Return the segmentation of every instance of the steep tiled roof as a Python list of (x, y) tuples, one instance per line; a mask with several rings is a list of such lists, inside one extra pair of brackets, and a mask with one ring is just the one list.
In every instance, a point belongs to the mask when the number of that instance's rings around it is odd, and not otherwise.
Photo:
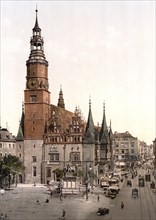
[(5, 128), (0, 128), (0, 141), (3, 142), (15, 142), (16, 141), (15, 136), (14, 136)]
[(93, 120), (92, 116), (91, 105), (90, 103), (89, 110), (88, 120), (87, 122), (86, 129), (83, 141), (84, 144), (91, 144), (95, 143), (95, 129)]
[(101, 144), (108, 144), (109, 142), (108, 130), (106, 121), (105, 112), (105, 106), (104, 108), (103, 115), (103, 119), (101, 127), (99, 139)]
[(115, 132), (114, 134), (114, 138), (136, 138), (134, 137), (127, 131), (122, 133)]

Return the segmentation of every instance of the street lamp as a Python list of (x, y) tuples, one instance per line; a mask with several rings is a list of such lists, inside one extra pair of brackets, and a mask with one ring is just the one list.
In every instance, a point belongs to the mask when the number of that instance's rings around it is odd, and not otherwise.
[(64, 165), (63, 165), (65, 169), (65, 153), (66, 145), (65, 143), (63, 148), (64, 152)]
[[(88, 170), (87, 163), (86, 161), (86, 175), (85, 179), (86, 193), (86, 200), (88, 200), (88, 185), (90, 181), (90, 173), (92, 169), (91, 164), (90, 165)], [(89, 177), (88, 179), (88, 175), (89, 173)]]
[(2, 189), (0, 190), (1, 198), (1, 205), (2, 203), (2, 196), (4, 195), (5, 191), (6, 190)]

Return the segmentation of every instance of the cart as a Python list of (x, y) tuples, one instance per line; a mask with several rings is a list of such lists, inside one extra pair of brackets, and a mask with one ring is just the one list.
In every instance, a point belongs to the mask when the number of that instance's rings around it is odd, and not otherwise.
[(127, 180), (127, 186), (131, 186), (130, 187), (132, 186), (132, 181), (131, 180)]
[(109, 214), (109, 209), (108, 208), (104, 208), (100, 207), (97, 212), (98, 217), (99, 216), (102, 215)]
[(144, 187), (145, 184), (144, 177), (140, 176), (138, 180), (139, 183), (139, 187)]
[(138, 189), (134, 188), (133, 190), (132, 188), (132, 197), (134, 198), (138, 197)]

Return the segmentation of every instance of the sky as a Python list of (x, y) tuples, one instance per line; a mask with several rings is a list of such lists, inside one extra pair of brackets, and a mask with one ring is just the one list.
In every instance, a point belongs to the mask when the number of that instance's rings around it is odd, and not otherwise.
[(1, 84), (0, 97), (1, 107), (0, 111), (1, 119), (1, 126), (9, 129), (10, 132), (17, 136), (18, 126), (22, 111), (22, 103), (24, 100), (24, 91), (26, 84), (26, 65), (30, 52), (30, 39), (32, 36), (32, 29), (35, 24), (35, 10), (37, 4), (38, 12), (38, 19), (39, 25), (42, 30), (41, 34), (44, 39), (44, 52), (49, 65), (48, 71), (51, 96), (51, 104), (57, 105), (60, 88), (60, 84), (62, 87), (66, 109), (73, 112), (76, 106), (79, 107), (85, 120), (87, 120), (89, 107), (89, 98), (91, 98), (93, 119), (95, 125), (102, 123), (103, 111), (103, 106), (105, 102), (105, 110), (107, 125), (111, 123), (113, 132), (124, 132), (129, 131), (133, 136), (151, 145), (156, 136), (155, 99), (155, 26), (155, 1), (143, 1), (139, 0), (131, 1), (66, 1), (1, 1), (1, 27), (0, 48), (1, 52), (0, 65), (0, 80)]

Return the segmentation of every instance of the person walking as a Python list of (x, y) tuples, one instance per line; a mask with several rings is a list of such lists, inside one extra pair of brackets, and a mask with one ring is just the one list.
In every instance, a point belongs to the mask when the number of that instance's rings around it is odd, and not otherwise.
[(122, 201), (121, 203), (121, 209), (125, 208), (124, 207), (124, 203)]
[(39, 200), (37, 200), (36, 203), (38, 206), (40, 204)]
[(49, 199), (47, 198), (45, 202), (45, 203), (49, 203)]
[(4, 220), (4, 217), (3, 213), (1, 213), (0, 218), (0, 220)]
[(60, 201), (62, 201), (62, 196), (63, 196), (61, 192), (60, 194)]
[(62, 218), (65, 219), (66, 211), (64, 209), (62, 213)]
[(100, 196), (98, 194), (97, 200), (99, 203)]

